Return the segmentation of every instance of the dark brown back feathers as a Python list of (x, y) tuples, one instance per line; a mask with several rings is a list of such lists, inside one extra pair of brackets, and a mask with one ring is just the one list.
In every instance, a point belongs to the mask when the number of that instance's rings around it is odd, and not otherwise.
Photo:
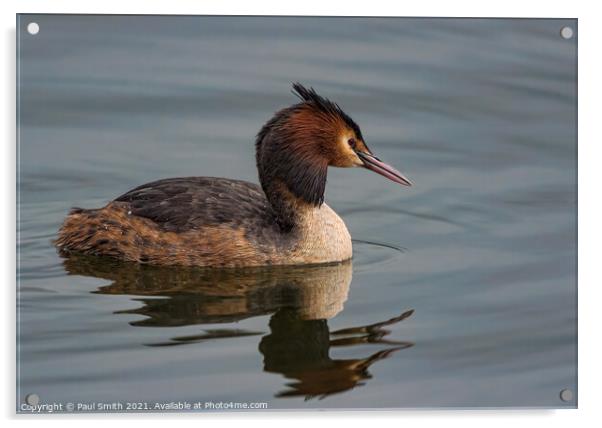
[(257, 224), (244, 224), (250, 229), (267, 227), (273, 220), (268, 202), (259, 186), (244, 181), (211, 177), (184, 177), (160, 180), (142, 185), (116, 198), (116, 202), (128, 202), (132, 215), (150, 219), (165, 231), (176, 232), (185, 232), (192, 229), (199, 229), (207, 226), (228, 224), (236, 228), (245, 222), (253, 222)]

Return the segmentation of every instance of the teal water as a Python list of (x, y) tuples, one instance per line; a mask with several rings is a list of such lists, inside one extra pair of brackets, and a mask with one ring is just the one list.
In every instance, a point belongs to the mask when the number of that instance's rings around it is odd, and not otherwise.
[[(211, 401), (266, 402), (271, 409), (431, 407), (576, 407), (576, 40), (564, 40), (558, 33), (565, 24), (577, 28), (574, 20), (154, 17), (20, 15), (18, 26), (19, 125), (18, 318), (18, 401), (35, 392), (42, 403)], [(340, 266), (217, 273), (190, 269), (159, 269), (86, 258), (60, 259), (51, 242), (70, 206), (97, 207), (143, 182), (174, 176), (222, 176), (257, 182), (253, 153), (254, 135), (275, 110), (295, 102), (289, 84), (300, 81), (338, 102), (358, 123), (372, 151), (407, 175), (416, 185), (405, 189), (365, 170), (330, 170), (325, 200), (345, 220), (354, 240), (354, 262)], [(24, 29), (31, 20), (40, 23), (40, 33), (32, 37)], [(558, 396), (564, 387), (573, 390), (575, 398), (566, 404)]]

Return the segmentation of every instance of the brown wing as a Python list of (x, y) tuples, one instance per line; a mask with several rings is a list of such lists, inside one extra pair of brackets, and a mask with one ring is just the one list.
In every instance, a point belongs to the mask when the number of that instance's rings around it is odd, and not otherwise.
[(142, 185), (118, 197), (115, 201), (129, 203), (133, 215), (150, 219), (165, 231), (184, 232), (212, 225), (229, 224), (235, 227), (245, 223), (252, 223), (256, 225), (273, 223), (270, 207), (264, 193), (258, 185), (243, 181), (211, 177), (185, 177), (160, 180)]

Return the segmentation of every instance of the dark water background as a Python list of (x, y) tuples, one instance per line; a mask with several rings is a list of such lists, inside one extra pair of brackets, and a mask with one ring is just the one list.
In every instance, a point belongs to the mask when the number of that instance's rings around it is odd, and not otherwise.
[[(541, 20), (26, 16), (18, 22), (19, 146), (18, 398), (35, 392), (43, 402), (214, 401), (268, 402), (270, 408), (344, 408), (450, 406), (576, 406), (576, 398), (563, 404), (558, 391), (576, 385), (576, 41), (559, 37), (564, 24), (576, 28), (575, 20)], [(132, 187), (159, 178), (194, 175), (221, 176), (256, 181), (253, 153), (253, 136), (274, 111), (294, 102), (289, 82), (299, 80), (338, 102), (360, 125), (371, 150), (410, 176), (416, 186), (406, 189), (364, 170), (330, 170), (326, 201), (344, 218), (355, 241), (353, 264), (327, 268), (228, 273), (145, 268), (91, 259), (61, 260), (50, 243), (70, 206), (98, 207)], [(31, 37), (24, 29), (31, 20), (40, 23), (40, 34)], [(391, 320), (387, 325), (337, 331)]]

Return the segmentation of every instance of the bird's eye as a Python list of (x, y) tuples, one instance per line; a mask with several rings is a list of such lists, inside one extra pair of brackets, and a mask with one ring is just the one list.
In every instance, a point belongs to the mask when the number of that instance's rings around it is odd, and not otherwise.
[(356, 147), (356, 140), (352, 138), (351, 137), (348, 141), (349, 146), (353, 149), (357, 148)]

